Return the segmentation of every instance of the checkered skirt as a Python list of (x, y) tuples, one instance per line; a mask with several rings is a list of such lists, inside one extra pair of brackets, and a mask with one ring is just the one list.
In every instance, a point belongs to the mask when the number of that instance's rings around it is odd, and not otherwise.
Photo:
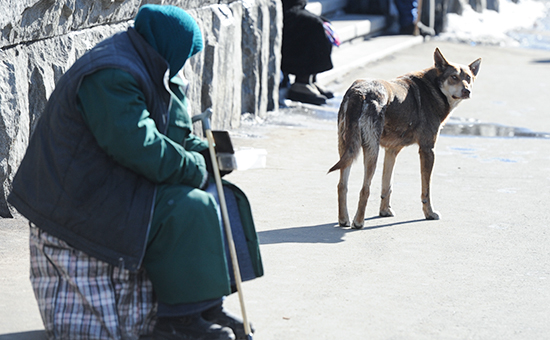
[(154, 299), (152, 285), (144, 270), (134, 273), (98, 260), (70, 246), (64, 242), (31, 225), (30, 236), (31, 281), (48, 338), (59, 340), (69, 340), (138, 339), (141, 335), (150, 334), (153, 330), (157, 306)]

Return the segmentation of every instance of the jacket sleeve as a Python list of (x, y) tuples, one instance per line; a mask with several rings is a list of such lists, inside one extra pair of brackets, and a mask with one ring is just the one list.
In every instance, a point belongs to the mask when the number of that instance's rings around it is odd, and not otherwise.
[(101, 148), (117, 162), (156, 183), (177, 184), (184, 184), (199, 188), (205, 181), (207, 174), (204, 159), (199, 153), (186, 150), (180, 145), (158, 131), (155, 121), (151, 118), (145, 102), (145, 98), (136, 81), (129, 73), (116, 69), (104, 69), (87, 76), (83, 80), (78, 92), (78, 104), (85, 120)]
[(188, 150), (192, 151), (201, 152), (207, 149), (208, 149), (208, 142), (205, 140), (193, 134), (190, 134), (187, 138), (185, 142), (185, 148)]
[(201, 152), (208, 148), (208, 142), (193, 133), (193, 124), (188, 109), (187, 98), (184, 93), (184, 84), (182, 79), (176, 76), (170, 80), (170, 89), (172, 92), (172, 107), (170, 110), (170, 128), (168, 128), (168, 136), (173, 136), (172, 140), (182, 144), (186, 151), (192, 151)]
[[(183, 80), (177, 76), (171, 79), (170, 88), (175, 98), (172, 103), (172, 107), (170, 121), (176, 128), (172, 130), (181, 131), (179, 136), (174, 139), (183, 144), (186, 150), (191, 151), (201, 152), (208, 148), (208, 142), (205, 140), (192, 133), (193, 127), (192, 121), (187, 109), (188, 105), (186, 96), (184, 93), (184, 89), (185, 85)], [(181, 109), (176, 108), (179, 105)]]

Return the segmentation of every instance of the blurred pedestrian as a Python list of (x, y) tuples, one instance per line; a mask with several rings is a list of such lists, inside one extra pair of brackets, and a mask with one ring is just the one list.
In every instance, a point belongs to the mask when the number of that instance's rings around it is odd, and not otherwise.
[(417, 26), (418, 18), (418, 0), (395, 0), (395, 4), (397, 8), (399, 16), (398, 20), (400, 28), (399, 31), (400, 34), (409, 35), (418, 35), (419, 31)]
[(333, 94), (319, 85), (316, 80), (316, 75), (333, 68), (331, 57), (333, 43), (327, 37), (326, 29), (328, 20), (314, 14), (305, 9), (308, 0), (282, 0), (283, 6), (283, 30), (282, 57), (283, 87), (289, 84), (289, 74), (295, 76), (295, 80), (288, 90), (287, 98), (296, 101), (318, 105), (325, 104), (327, 99), (333, 98)]

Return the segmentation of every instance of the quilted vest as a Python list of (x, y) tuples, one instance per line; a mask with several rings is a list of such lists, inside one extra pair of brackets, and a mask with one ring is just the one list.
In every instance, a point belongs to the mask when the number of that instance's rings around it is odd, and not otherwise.
[(77, 95), (82, 79), (87, 75), (104, 68), (118, 68), (130, 73), (137, 81), (144, 95), (147, 107), (160, 132), (166, 133), (169, 119), (168, 64), (132, 27), (105, 40), (83, 55), (60, 79), (36, 125), (23, 160), (13, 181), (13, 188), (8, 200), (28, 220), (52, 235), (98, 259), (134, 271), (138, 269), (144, 256), (149, 227), (153, 210), (156, 187), (152, 182), (113, 161), (98, 145), (77, 107)]

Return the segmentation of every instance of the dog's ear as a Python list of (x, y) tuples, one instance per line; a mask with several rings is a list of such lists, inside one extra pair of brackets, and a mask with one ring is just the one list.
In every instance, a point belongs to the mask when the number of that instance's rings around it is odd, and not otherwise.
[(473, 62), (469, 65), (469, 67), (474, 76), (478, 76), (477, 75), (479, 71), (481, 60), (481, 58), (479, 58)]
[(435, 66), (438, 70), (442, 71), (446, 69), (449, 65), (448, 61), (447, 61), (438, 48), (436, 48), (434, 54), (434, 60)]

